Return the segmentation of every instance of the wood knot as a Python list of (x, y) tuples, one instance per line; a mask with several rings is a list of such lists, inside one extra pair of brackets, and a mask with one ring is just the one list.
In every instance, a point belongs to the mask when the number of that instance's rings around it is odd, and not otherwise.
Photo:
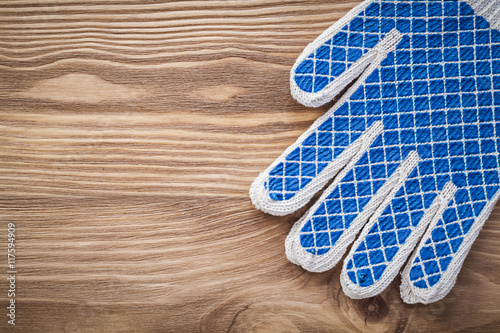
[(112, 83), (105, 80), (97, 76), (83, 73), (71, 73), (57, 77), (40, 81), (27, 90), (12, 94), (17, 97), (29, 98), (47, 100), (59, 102), (98, 103), (109, 100), (127, 100), (139, 98), (147, 95), (146, 91), (141, 88), (135, 88), (128, 85)]
[(197, 93), (201, 98), (212, 101), (217, 102), (225, 102), (239, 95), (247, 94), (247, 91), (241, 87), (226, 85), (220, 85), (218, 86), (212, 86), (203, 88), (198, 90)]
[(376, 296), (374, 297), (360, 300), (356, 302), (356, 309), (360, 316), (364, 318), (365, 323), (372, 322), (379, 322), (387, 316), (389, 312), (389, 307), (387, 302), (380, 296)]

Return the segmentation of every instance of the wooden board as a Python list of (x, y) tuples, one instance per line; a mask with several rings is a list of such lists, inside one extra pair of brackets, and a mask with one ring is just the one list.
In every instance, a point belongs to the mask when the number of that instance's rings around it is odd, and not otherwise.
[[(289, 94), (289, 70), (303, 47), (360, 1), (184, 1), (163, 3), (159, 1), (29, 0), (0, 1), (0, 251), (4, 252), (0, 285), (0, 331), (37, 332), (402, 332), (497, 332), (500, 328), (500, 209), (495, 210), (478, 238), (451, 293), (444, 300), (428, 306), (403, 304), (399, 295), (399, 279), (378, 297), (366, 300), (350, 300), (343, 295), (339, 285), (339, 266), (323, 274), (309, 273), (287, 261), (283, 244), (288, 231), (304, 210), (288, 217), (274, 217), (255, 210), (247, 196), (251, 181), (328, 108), (310, 109), (296, 103)], [(7, 325), (6, 237), (8, 222), (15, 223), (17, 240), (16, 328)]]

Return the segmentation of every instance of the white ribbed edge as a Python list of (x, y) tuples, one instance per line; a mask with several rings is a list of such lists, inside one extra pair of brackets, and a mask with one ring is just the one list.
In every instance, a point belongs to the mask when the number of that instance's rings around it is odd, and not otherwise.
[[(338, 261), (342, 256), (346, 248), (352, 241), (354, 237), (362, 226), (366, 222), (367, 216), (363, 221), (363, 217), (368, 213), (366, 209), (353, 221), (350, 228), (340, 237), (335, 246), (330, 249), (328, 253), (321, 255), (316, 255), (306, 251), (300, 244), (300, 231), (318, 208), (326, 199), (331, 192), (337, 187), (346, 174), (353, 169), (355, 165), (367, 150), (375, 139), (383, 132), (383, 126), (381, 121), (376, 121), (364, 134), (363, 147), (357, 151), (356, 155), (351, 160), (347, 166), (340, 172), (332, 184), (323, 192), (321, 196), (302, 218), (295, 223), (287, 237), (285, 243), (285, 251), (288, 259), (293, 263), (301, 266), (305, 269), (312, 272), (323, 272), (335, 266)], [(384, 185), (386, 188), (392, 182), (388, 181)], [(385, 190), (381, 187), (380, 192)]]
[(413, 228), (410, 235), (406, 240), (404, 244), (399, 246), (399, 249), (392, 261), (388, 263), (387, 267), (378, 281), (375, 281), (373, 285), (366, 287), (362, 287), (351, 282), (347, 274), (347, 263), (352, 259), (356, 249), (365, 238), (386, 207), (390, 204), (394, 196), (404, 183), (404, 178), (386, 199), (363, 229), (360, 235), (351, 248), (349, 255), (345, 259), (340, 278), (341, 284), (344, 292), (349, 298), (358, 299), (372, 297), (379, 294), (384, 291), (396, 276), (407, 259), (433, 219), (441, 216), (456, 191), (456, 187), (451, 181), (447, 183), (437, 196), (431, 205), (427, 210), (417, 226)]
[(311, 43), (306, 47), (296, 61), (290, 72), (290, 87), (293, 98), (303, 105), (311, 107), (317, 107), (329, 102), (351, 82), (359, 76), (370, 63), (372, 58), (371, 51), (365, 54), (334, 80), (325, 86), (321, 91), (314, 93), (309, 93), (304, 91), (298, 87), (294, 79), (296, 67), (319, 47), (336, 34), (348, 23), (362, 11), (371, 4), (375, 0), (366, 0), (354, 8), (347, 14), (326, 30)]
[[(352, 298), (365, 298), (379, 294), (389, 285), (411, 253), (411, 257), (402, 274), (401, 293), (403, 300), (407, 303), (422, 303), (426, 304), (441, 300), (452, 288), (464, 261), (473, 243), (500, 196), (500, 191), (495, 196), (485, 207), (470, 229), (458, 251), (453, 257), (452, 261), (438, 283), (434, 287), (423, 289), (414, 287), (409, 278), (409, 271), (416, 256), (436, 225), (456, 190), (455, 186), (449, 182), (434, 201), (405, 243), (405, 247), (399, 250), (394, 259), (397, 264), (387, 268), (380, 280), (370, 287), (361, 287), (351, 284), (346, 273), (346, 264), (353, 253), (350, 253), (344, 264), (341, 276), (341, 283), (346, 295)], [(294, 79), (296, 67), (315, 50), (335, 34), (361, 11), (365, 9), (374, 0), (369, 0), (361, 3), (340, 20), (325, 31), (312, 43), (308, 45), (297, 60), (291, 71), (290, 80), (292, 95), (299, 103), (314, 107), (327, 103), (366, 68), (369, 63), (375, 48), (363, 56), (346, 71), (318, 93), (307, 93), (298, 88)], [(293, 262), (311, 271), (319, 272), (327, 270), (326, 266), (333, 267), (343, 254), (345, 250), (336, 252), (333, 248), (325, 255), (335, 254), (326, 259), (316, 259), (322, 256), (315, 256), (305, 251), (298, 242), (300, 230), (314, 211), (334, 187), (335, 181), (309, 211), (295, 224), (287, 238), (286, 245), (287, 256)], [(500, 29), (500, 0), (465, 0), (474, 10), (476, 15), (484, 17), (490, 24), (492, 29)], [(383, 203), (363, 230), (360, 237), (350, 250), (356, 249), (360, 242), (364, 237), (387, 204)], [(335, 182), (340, 181), (342, 175), (349, 171), (349, 166), (358, 159), (357, 153), (346, 169), (341, 172)], [(349, 244), (352, 240), (348, 241), (341, 238), (336, 244)], [(420, 244), (416, 250), (411, 250), (420, 240)], [(384, 186), (392, 181), (391, 177)], [(371, 68), (364, 73), (371, 73)], [(351, 89), (348, 96), (356, 89)]]
[(300, 146), (305, 139), (321, 125), (322, 125), (327, 118), (332, 117), (335, 111), (346, 102), (372, 72), (374, 70), (379, 67), (381, 61), (386, 58), (387, 54), (393, 51), (398, 43), (402, 40), (403, 35), (394, 29), (387, 34), (385, 38), (376, 45), (370, 55), (366, 57), (371, 64), (368, 68), (340, 99), (336, 104), (321, 117), (316, 120), (311, 127), (296, 140), (296, 142), (286, 149), (282, 155), (277, 159), (263, 172), (256, 178), (252, 184), (249, 192), (251, 200), (256, 208), (270, 214), (280, 216), (289, 214), (301, 208), (339, 172), (340, 172), (359, 151), (366, 151), (371, 143), (366, 141), (366, 132), (352, 144), (347, 148), (307, 185), (290, 199), (281, 201), (274, 200), (269, 197), (269, 190), (263, 185), (269, 179), (269, 173), (281, 162), (285, 162), (287, 156), (295, 149)]
[[(348, 69), (324, 87), (321, 91), (314, 93), (308, 93), (299, 88), (294, 80), (296, 68), (313, 52), (336, 34), (348, 23), (371, 4), (375, 0), (366, 0), (354, 8), (338, 21), (326, 30), (311, 43), (306, 47), (296, 61), (290, 72), (290, 87), (292, 96), (300, 103), (306, 106), (313, 107), (318, 107), (330, 101), (362, 72), (370, 62), (369, 61), (371, 50), (359, 59)], [(492, 28), (500, 29), (500, 0), (465, 0), (474, 10), (476, 15), (484, 17), (490, 24)]]
[(500, 28), (500, 0), (465, 0), (465, 2), (471, 6), (474, 10), (475, 15), (481, 16), (487, 20), (490, 24), (491, 28), (496, 29)]
[(348, 247), (353, 241), (370, 217), (381, 205), (385, 201), (387, 197), (392, 197), (398, 187), (408, 176), (417, 164), (419, 160), (418, 154), (413, 150), (404, 161), (371, 199), (360, 214), (356, 217), (349, 227), (337, 241), (335, 245), (326, 253), (322, 255), (315, 255), (306, 251), (300, 244), (300, 231), (304, 225), (312, 216), (319, 206), (340, 182), (345, 175), (352, 169), (366, 151), (361, 151), (355, 160), (343, 170), (341, 176), (337, 177), (336, 181), (325, 191), (321, 197), (302, 219), (295, 224), (287, 238), (285, 243), (287, 257), (292, 262), (312, 272), (323, 272), (328, 270), (335, 266), (342, 257)]
[[(434, 286), (426, 288), (415, 287), (410, 279), (410, 271), (413, 265), (414, 260), (419, 254), (426, 241), (431, 237), (433, 232), (442, 216), (442, 214), (437, 214), (429, 225), (419, 244), (413, 252), (404, 269), (401, 275), (402, 277), (400, 289), (401, 296), (404, 302), (410, 304), (420, 303), (427, 304), (435, 302), (440, 300), (448, 294), (455, 284), (463, 263), (480, 231), (500, 197), (500, 190), (487, 204), (483, 209), (479, 217), (476, 218), (470, 230), (464, 237), (464, 239), (457, 253), (454, 254), (450, 263), (446, 270), (441, 273), (441, 278)], [(500, 0), (465, 0), (474, 10), (475, 15), (481, 16), (489, 22), (492, 29), (500, 29)]]
[(418, 246), (415, 250), (402, 273), (402, 279), (400, 289), (401, 296), (404, 302), (409, 304), (420, 303), (427, 304), (438, 301), (445, 297), (453, 287), (466, 257), (469, 252), (471, 247), (498, 200), (500, 196), (500, 189), (483, 209), (479, 217), (476, 218), (470, 230), (464, 237), (464, 239), (458, 251), (452, 256), (452, 260), (447, 269), (443, 272), (439, 281), (433, 286), (426, 289), (415, 287), (411, 281), (409, 273), (416, 256), (419, 254), (421, 248), (425, 246), (425, 241), (432, 236), (432, 231), (435, 229), (438, 222), (441, 217), (442, 213), (437, 215), (422, 238)]
[(302, 134), (294, 144), (287, 148), (283, 154), (277, 159), (263, 172), (255, 179), (250, 188), (250, 198), (255, 207), (271, 215), (282, 216), (292, 213), (302, 207), (320, 190), (350, 161), (357, 151), (367, 146), (365, 133), (347, 148), (305, 187), (296, 193), (291, 199), (282, 201), (274, 200), (269, 196), (269, 191), (264, 184), (268, 180), (270, 172), (280, 163), (285, 161), (287, 156), (296, 148), (329, 117), (331, 117), (338, 106), (332, 108), (323, 116), (318, 119), (306, 132)]

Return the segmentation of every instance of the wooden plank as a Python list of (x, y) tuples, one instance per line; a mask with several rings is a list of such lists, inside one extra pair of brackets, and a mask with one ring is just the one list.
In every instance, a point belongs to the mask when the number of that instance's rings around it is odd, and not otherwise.
[[(176, 1), (164, 3), (153, 1), (56, 1), (8, 0), (0, 3), (0, 227), (6, 232), (8, 222), (15, 223), (17, 240), (17, 330), (21, 332), (220, 332), (358, 332), (441, 332), (446, 331), (497, 332), (500, 324), (500, 211), (495, 209), (468, 257), (454, 289), (444, 300), (428, 306), (402, 304), (397, 280), (379, 296), (368, 300), (351, 300), (343, 295), (339, 283), (340, 266), (321, 274), (309, 273), (285, 260), (283, 245), (287, 232), (303, 211), (287, 217), (273, 217), (255, 210), (247, 193), (252, 180), (328, 108), (310, 109), (297, 104), (289, 94), (289, 69), (305, 45), (360, 1)], [(8, 303), (6, 278), (0, 279), (2, 312)], [(3, 313), (0, 330), (11, 329)], [(0, 237), (0, 249), (6, 249), (6, 236)]]

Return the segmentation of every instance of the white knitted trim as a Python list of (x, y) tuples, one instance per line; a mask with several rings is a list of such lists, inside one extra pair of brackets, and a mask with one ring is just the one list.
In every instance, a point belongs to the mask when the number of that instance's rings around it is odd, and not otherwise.
[(334, 177), (351, 159), (356, 153), (356, 152), (369, 146), (369, 143), (365, 142), (369, 133), (366, 132), (346, 149), (303, 189), (297, 192), (294, 197), (288, 200), (278, 201), (269, 197), (269, 191), (264, 184), (269, 179), (269, 174), (279, 163), (284, 162), (287, 156), (297, 147), (319, 126), (329, 117), (330, 117), (337, 108), (334, 107), (323, 116), (321, 117), (302, 135), (298, 139), (295, 143), (285, 150), (286, 151), (253, 181), (250, 190), (250, 197), (255, 207), (267, 213), (278, 216), (287, 215), (297, 210), (306, 204), (312, 197), (316, 193), (324, 187), (328, 181)]
[(288, 259), (295, 264), (300, 265), (307, 270), (313, 272), (323, 272), (328, 270), (335, 266), (342, 257), (350, 243), (352, 243), (359, 232), (376, 209), (387, 206), (382, 204), (388, 197), (392, 198), (408, 176), (417, 165), (419, 160), (418, 154), (413, 150), (404, 161), (371, 199), (360, 214), (356, 217), (349, 227), (337, 241), (335, 245), (326, 254), (320, 255), (315, 255), (305, 250), (300, 243), (300, 231), (304, 225), (312, 216), (317, 209), (326, 199), (336, 186), (340, 183), (343, 178), (355, 165), (365, 152), (361, 151), (343, 171), (322, 195), (312, 208), (294, 225), (286, 240), (285, 246)]
[[(432, 232), (436, 227), (442, 214), (437, 214), (423, 236), (418, 246), (413, 252), (404, 270), (401, 274), (402, 278), (400, 289), (401, 296), (404, 302), (409, 304), (420, 303), (427, 304), (438, 301), (446, 296), (456, 283), (457, 276), (460, 271), (464, 261), (480, 231), (500, 197), (500, 190), (488, 203), (483, 209), (482, 213), (475, 220), (470, 230), (464, 237), (464, 239), (457, 253), (452, 256), (452, 260), (449, 265), (446, 271), (442, 272), (440, 280), (433, 287), (421, 288), (416, 287), (410, 279), (410, 271), (413, 265), (414, 260), (419, 254), (427, 239), (432, 236)], [(465, 0), (474, 10), (475, 14), (484, 18), (490, 23), (491, 28), (496, 29), (500, 29), (500, 1), (496, 0)]]
[[(419, 159), (417, 152), (412, 152), (379, 190), (332, 248), (325, 254), (318, 256), (308, 252), (300, 245), (300, 231), (334, 188), (351, 169), (383, 129), (381, 122), (376, 122), (357, 140), (347, 148), (304, 188), (296, 193), (291, 199), (282, 201), (273, 200), (269, 196), (269, 192), (264, 185), (269, 177), (269, 173), (293, 151), (328, 118), (332, 116), (364, 82), (367, 77), (377, 68), (389, 52), (393, 51), (403, 35), (394, 29), (372, 49), (365, 54), (342, 74), (317, 93), (307, 93), (298, 87), (294, 79), (296, 68), (313, 52), (336, 34), (360, 12), (367, 8), (374, 0), (366, 0), (329, 28), (304, 49), (291, 70), (290, 82), (292, 95), (298, 102), (308, 106), (319, 106), (328, 102), (351, 82), (356, 80), (353, 85), (327, 113), (321, 117), (291, 146), (252, 183), (250, 194), (253, 204), (262, 211), (275, 215), (285, 215), (295, 211), (307, 203), (317, 191), (323, 188), (333, 177), (337, 176), (334, 181), (313, 206), (293, 227), (285, 242), (286, 254), (290, 261), (310, 271), (319, 272), (328, 270), (338, 262), (361, 228), (361, 234), (352, 247), (344, 263), (340, 278), (342, 287), (346, 295), (354, 299), (370, 297), (379, 294), (390, 284), (408, 258), (411, 257), (402, 274), (401, 293), (403, 300), (407, 303), (430, 303), (440, 300), (452, 289), (466, 256), (486, 220), (500, 197), (500, 190), (487, 204), (466, 235), (457, 253), (454, 254), (448, 267), (434, 286), (423, 289), (414, 286), (409, 274), (414, 260), (431, 235), (456, 192), (456, 188), (450, 180), (437, 195), (432, 204), (396, 254), (385, 270), (381, 278), (369, 287), (361, 287), (351, 282), (347, 275), (347, 263), (395, 195)], [(476, 15), (484, 17), (490, 24), (492, 29), (500, 29), (500, 0), (461, 0), (468, 3), (474, 10)], [(370, 221), (363, 227), (366, 220)]]
[(389, 53), (393, 51), (402, 38), (402, 34), (393, 29), (386, 36), (373, 50), (370, 54), (370, 62), (373, 62), (369, 67), (330, 110), (321, 117), (317, 119), (311, 127), (297, 139), (297, 141), (285, 150), (283, 154), (277, 159), (263, 172), (255, 179), (250, 188), (250, 197), (255, 207), (269, 214), (280, 216), (290, 214), (303, 206), (339, 172), (340, 172), (359, 151), (365, 152), (369, 147), (373, 138), (366, 132), (348, 147), (305, 187), (296, 193), (291, 199), (280, 201), (274, 200), (269, 197), (269, 191), (264, 185), (268, 178), (270, 172), (280, 163), (285, 161), (287, 156), (300, 145), (313, 132), (328, 118), (333, 116), (334, 112), (347, 101), (350, 97), (373, 71), (378, 68), (380, 63)]
[(347, 274), (347, 264), (354, 254), (358, 247), (365, 238), (384, 210), (391, 202), (398, 190), (403, 186), (406, 179), (402, 179), (392, 192), (380, 206), (376, 213), (372, 217), (365, 227), (356, 241), (351, 248), (350, 253), (344, 261), (344, 263), (340, 278), (341, 283), (344, 293), (351, 298), (358, 299), (371, 297), (379, 294), (386, 289), (400, 271), (401, 268), (422, 236), (426, 229), (433, 219), (439, 219), (456, 192), (456, 187), (450, 180), (438, 194), (431, 206), (427, 209), (419, 224), (414, 228), (404, 244), (400, 245), (398, 252), (393, 259), (388, 265), (380, 279), (370, 286), (366, 287), (362, 287), (351, 282)]
[(416, 248), (402, 273), (402, 279), (400, 289), (401, 296), (404, 302), (409, 304), (420, 303), (426, 304), (438, 301), (447, 295), (456, 283), (457, 276), (470, 249), (487, 219), (500, 197), (500, 189), (488, 204), (483, 209), (479, 217), (476, 218), (470, 230), (464, 237), (464, 239), (458, 251), (452, 256), (452, 260), (446, 270), (441, 273), (441, 278), (434, 286), (423, 289), (414, 286), (409, 275), (412, 264), (419, 253), (421, 248), (425, 245), (425, 241), (430, 237), (442, 214), (437, 215), (422, 238), (417, 248)]
[(481, 16), (487, 20), (490, 24), (491, 28), (496, 29), (500, 29), (500, 1), (496, 0), (465, 0), (465, 2), (469, 4), (474, 10), (475, 15)]
[(358, 77), (369, 64), (373, 58), (373, 49), (364, 55), (354, 63), (349, 68), (327, 85), (321, 91), (314, 93), (309, 93), (304, 91), (298, 87), (294, 79), (297, 66), (301, 64), (306, 58), (320, 46), (335, 35), (347, 24), (375, 0), (367, 0), (354, 8), (347, 14), (326, 30), (318, 37), (314, 41), (308, 45), (297, 59), (290, 73), (290, 87), (292, 96), (300, 103), (306, 106), (313, 107), (317, 107), (329, 102), (351, 82)]
[[(290, 72), (290, 87), (292, 96), (300, 103), (306, 106), (317, 107), (329, 102), (362, 72), (370, 62), (371, 54), (373, 50), (368, 52), (359, 59), (349, 68), (331, 82), (320, 91), (315, 93), (308, 93), (299, 88), (294, 80), (296, 68), (313, 52), (336, 34), (347, 24), (361, 12), (367, 8), (374, 0), (366, 0), (351, 10), (347, 14), (326, 30), (311, 43), (306, 47), (296, 61)], [(490, 24), (492, 28), (500, 29), (500, 1), (496, 0), (465, 0), (474, 10), (476, 15), (483, 16)]]

